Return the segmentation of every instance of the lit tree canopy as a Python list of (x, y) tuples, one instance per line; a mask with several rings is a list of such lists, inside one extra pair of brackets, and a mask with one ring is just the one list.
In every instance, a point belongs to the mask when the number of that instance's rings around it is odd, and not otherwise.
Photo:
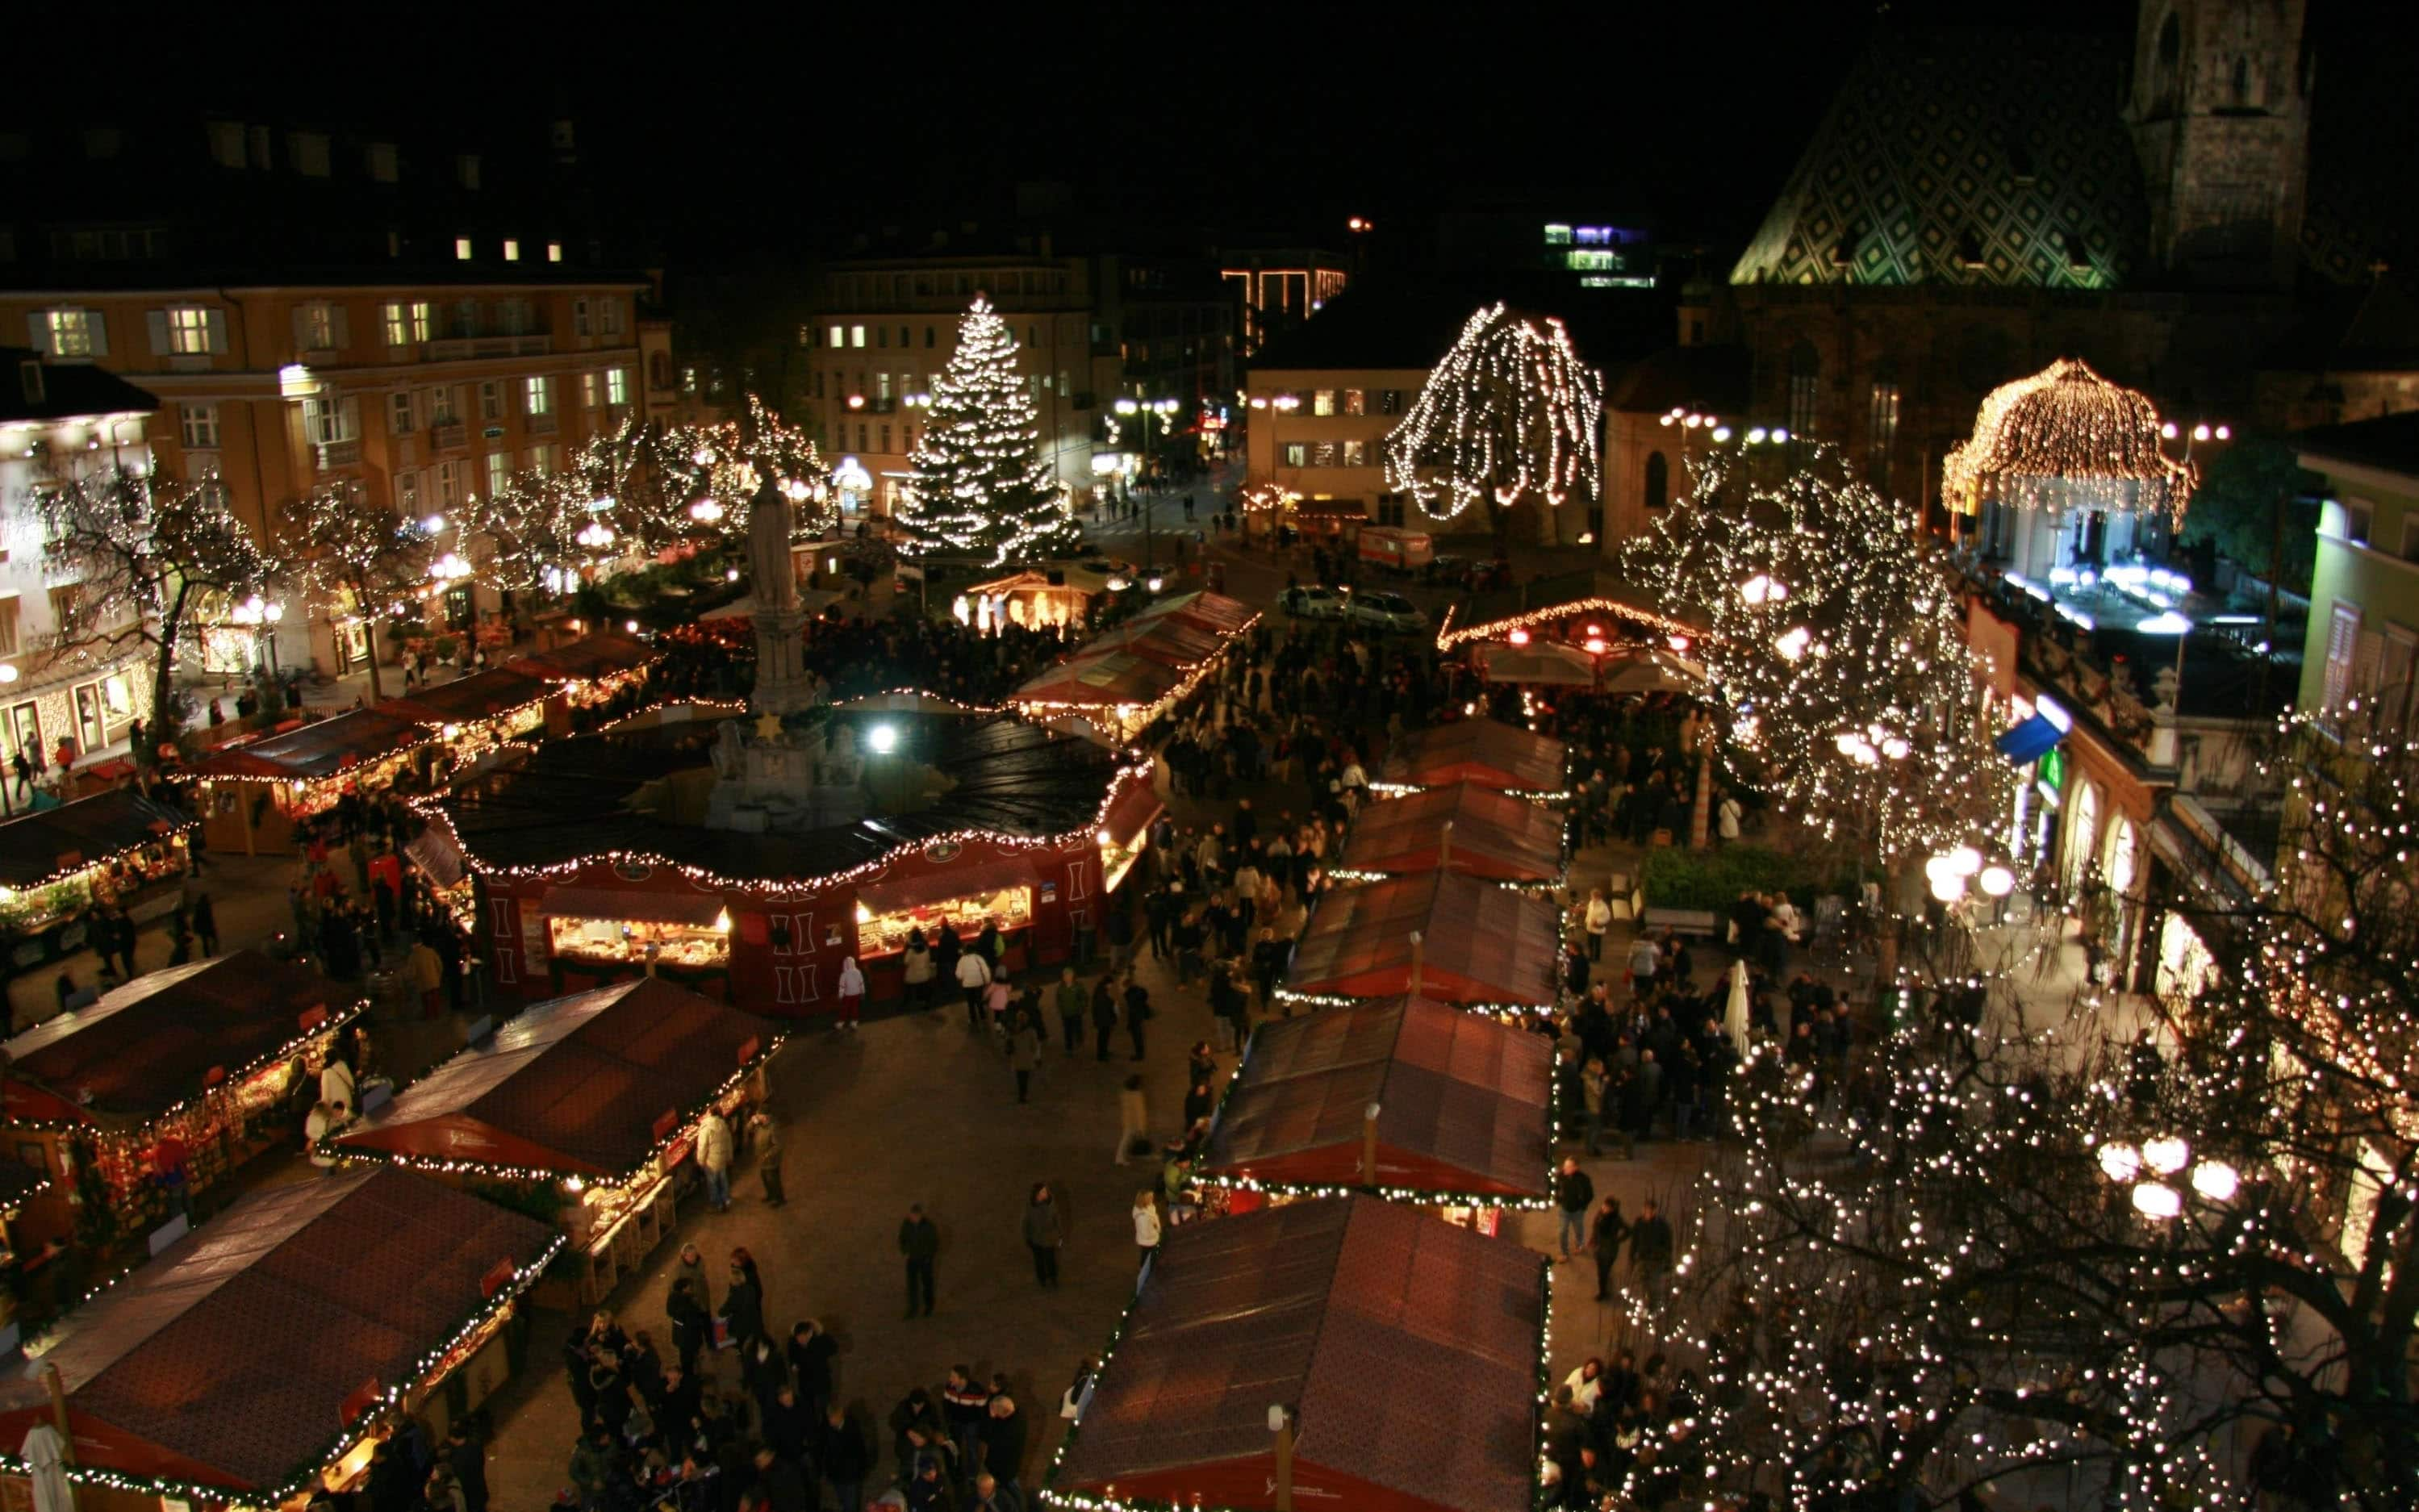
[(927, 423), (912, 455), (913, 487), (897, 514), (916, 553), (960, 552), (984, 556), (993, 566), (1067, 555), (1080, 547), (1081, 537), (1063, 490), (1040, 456), (1035, 408), (1025, 379), (1016, 372), (1014, 334), (985, 299), (978, 297), (961, 321), (958, 346), (933, 387)]
[(1778, 804), (1828, 839), (1851, 843), (1888, 864), (1968, 842), (2005, 820), (2014, 773), (1993, 750), (1957, 594), (1935, 545), (1911, 530), (1901, 507), (1856, 479), (1836, 452), (1826, 448), (1775, 480), (1763, 476), (1766, 455), (1742, 445), (1713, 452), (1698, 468), (1690, 492), (1625, 550), (1626, 571), (1677, 614), (1706, 627), (1695, 648), (1724, 714), (1733, 751), (1752, 760)]
[(1562, 321), (1516, 314), (1500, 302), (1476, 311), (1434, 370), (1402, 422), (1383, 442), (1387, 487), (1414, 496), (1430, 518), (1453, 519), (1476, 502), (1488, 504), (1500, 528), (1502, 513), (1529, 499), (1555, 507), (1573, 496), (1593, 500), (1600, 486), (1601, 378), (1580, 362)]
[(2410, 906), (2409, 837), (2419, 823), (2419, 755), (2407, 740), (2326, 735), (2294, 725), (2262, 772), (2287, 789), (2288, 813), (2278, 884), (2249, 899), (2207, 877), (2173, 903), (2210, 941), (2222, 964), (2214, 981), (2187, 995), (2018, 1007), (2009, 970), (2034, 944), (2030, 929), (1984, 930), (1970, 937), (1986, 963), (1945, 951), (1914, 996), (1988, 983), (1977, 1030), (1903, 1027), (1836, 1088), (1815, 1069), (1761, 1057), (1729, 1086), (1742, 1152), (1717, 1165), (1689, 1249), (1689, 1283), (1676, 1302), (1710, 1330), (1708, 1409), (1697, 1440), (1725, 1486), (1783, 1485), (1790, 1505), (1914, 1487), (1934, 1505), (1986, 1480), (2017, 1504), (2240, 1507), (2243, 1467), (2305, 1506), (2419, 1506), (2419, 1427), (2410, 1354), (2419, 1317), (2419, 1118), (2406, 1089), (2419, 1073), (2419, 913)]
[(29, 502), (43, 525), (45, 571), (74, 585), (62, 595), (55, 655), (112, 659), (138, 647), (146, 648), (152, 662), (154, 727), (165, 730), (170, 719), (177, 656), (184, 643), (199, 639), (195, 611), (205, 601), (238, 596), (261, 587), (269, 573), (257, 545), (228, 508), (226, 489), (214, 476), (199, 483), (173, 482), (108, 466), (35, 491)]
[(340, 484), (324, 486), (285, 506), (280, 536), (292, 555), (286, 567), (307, 591), (314, 604), (332, 619), (347, 612), (360, 615), (368, 628), (370, 690), (373, 701), (382, 698), (376, 631), (379, 618), (418, 592), (427, 579), (432, 539), (420, 521), (403, 517), (389, 504), (373, 501), (357, 485)]
[(2042, 372), (1995, 388), (1979, 407), (1972, 437), (1949, 450), (1944, 464), (1944, 487), (1952, 500), (1967, 505), (1986, 496), (2026, 506), (2056, 504), (2072, 496), (2180, 515), (2195, 487), (2194, 465), (2166, 455), (2163, 442), (2170, 434), (2148, 396), (2111, 382), (2078, 359), (2061, 359)]

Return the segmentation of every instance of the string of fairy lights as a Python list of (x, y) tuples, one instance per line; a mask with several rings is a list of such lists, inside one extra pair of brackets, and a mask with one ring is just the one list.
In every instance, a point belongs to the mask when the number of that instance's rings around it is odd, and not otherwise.
[(1040, 453), (1037, 411), (1031, 389), (1016, 369), (1017, 344), (1010, 327), (979, 295), (961, 319), (958, 345), (932, 387), (927, 422), (909, 458), (913, 479), (895, 507), (895, 519), (907, 533), (909, 553), (960, 552), (986, 554), (991, 568), (1069, 555), (1080, 548), (1081, 536), (1069, 498)]
[(1601, 487), (1601, 378), (1581, 362), (1562, 321), (1518, 315), (1499, 302), (1476, 311), (1434, 369), (1401, 423), (1382, 442), (1387, 488), (1414, 498), (1430, 519), (1452, 519), (1482, 502), (1505, 510), (1532, 498), (1549, 507), (1596, 497)]
[(2165, 454), (2161, 418), (2148, 396), (2107, 380), (2078, 359), (2061, 359), (2039, 373), (1993, 389), (1979, 408), (1972, 436), (1950, 450), (1944, 462), (1944, 495), (1968, 513), (1983, 499), (1995, 499), (2024, 507), (2056, 507), (2067, 501), (2134, 506), (2180, 518), (2197, 481), (2196, 464)]

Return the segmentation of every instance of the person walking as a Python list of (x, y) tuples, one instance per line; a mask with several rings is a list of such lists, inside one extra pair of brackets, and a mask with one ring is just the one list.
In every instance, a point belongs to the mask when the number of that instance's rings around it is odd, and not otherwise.
[(1037, 1183), (1032, 1190), (1023, 1220), (1025, 1241), (1032, 1254), (1038, 1284), (1044, 1289), (1055, 1289), (1058, 1285), (1058, 1252), (1065, 1243), (1064, 1226), (1047, 1183)]
[(1640, 1217), (1630, 1229), (1629, 1243), (1633, 1269), (1650, 1304), (1658, 1304), (1672, 1263), (1674, 1240), (1670, 1221), (1662, 1216), (1655, 1200), (1649, 1199), (1642, 1204)]
[(1147, 1267), (1157, 1252), (1163, 1237), (1163, 1226), (1152, 1190), (1145, 1189), (1136, 1193), (1132, 1213), (1135, 1242), (1138, 1253), (1138, 1271)]
[(763, 1187), (763, 1200), (768, 1207), (780, 1208), (785, 1202), (781, 1173), (782, 1150), (778, 1127), (766, 1110), (760, 1108), (749, 1118), (748, 1128), (758, 1149), (758, 1169)]
[(958, 957), (954, 977), (964, 996), (970, 1028), (985, 1028), (984, 997), (994, 977), (988, 957), (981, 950), (965, 950)]
[(931, 1006), (932, 985), (935, 977), (935, 958), (920, 929), (911, 930), (903, 953), (902, 973), (906, 1001), (911, 1008), (920, 1010)]
[(684, 1377), (694, 1378), (699, 1357), (710, 1341), (711, 1319), (690, 1278), (683, 1274), (673, 1280), (666, 1304), (666, 1312), (670, 1324), (673, 1347)]
[(932, 1316), (935, 1299), (935, 1273), (938, 1242), (938, 1230), (920, 1204), (912, 1204), (901, 1224), (897, 1241), (899, 1250), (904, 1259), (908, 1304), (905, 1318), (913, 1319), (919, 1315)]
[(1135, 1074), (1128, 1077), (1119, 1095), (1120, 1129), (1116, 1152), (1116, 1164), (1123, 1165), (1129, 1163), (1137, 1138), (1148, 1144), (1148, 1103), (1142, 1076)]
[(1065, 966), (1055, 991), (1055, 1003), (1060, 1018), (1066, 1056), (1071, 1058), (1079, 1056), (1089, 995), (1080, 982), (1072, 966)]
[(1603, 1199), (1591, 1224), (1590, 1247), (1595, 1265), (1597, 1281), (1595, 1301), (1610, 1301), (1610, 1278), (1621, 1245), (1629, 1231), (1617, 1196), (1608, 1194)]
[(207, 890), (196, 891), (192, 910), (192, 926), (200, 942), (204, 957), (215, 957), (219, 952), (220, 933), (216, 923), (214, 903)]
[(1612, 911), (1601, 889), (1593, 889), (1585, 908), (1583, 918), (1588, 958), (1591, 963), (1601, 961), (1605, 936), (1612, 917)]
[(710, 1108), (700, 1123), (695, 1147), (695, 1157), (705, 1179), (708, 1200), (716, 1212), (727, 1211), (731, 1205), (729, 1168), (734, 1153), (732, 1130), (718, 1110)]
[(1555, 1197), (1561, 1216), (1559, 1237), (1562, 1259), (1566, 1262), (1574, 1258), (1576, 1251), (1584, 1243), (1586, 1218), (1595, 1199), (1595, 1192), (1591, 1179), (1581, 1170), (1576, 1157), (1566, 1157), (1562, 1163), (1555, 1182)]
[(729, 1267), (729, 1281), (719, 1317), (729, 1341), (742, 1350), (743, 1362), (747, 1357), (745, 1351), (763, 1336), (762, 1292), (744, 1266), (735, 1260)]
[(863, 1434), (849, 1421), (842, 1407), (834, 1404), (825, 1412), (823, 1430), (816, 1443), (814, 1458), (821, 1475), (833, 1486), (840, 1512), (853, 1512), (863, 1505), (864, 1482), (871, 1467), (871, 1452)]
[(838, 1009), (834, 1029), (842, 1032), (854, 1032), (858, 1028), (861, 1018), (861, 1006), (866, 991), (866, 980), (855, 956), (844, 957), (838, 977)]
[(1038, 1026), (1029, 1013), (1018, 1010), (1014, 1014), (1009, 1031), (1009, 1055), (1016, 1081), (1018, 1104), (1028, 1104), (1031, 1080), (1040, 1065), (1040, 1040)]
[(1145, 1057), (1147, 1022), (1153, 1015), (1148, 991), (1129, 973), (1123, 992), (1125, 1013), (1124, 1023), (1132, 1047), (1132, 1062), (1141, 1062)]
[(1119, 1002), (1115, 989), (1119, 977), (1114, 974), (1101, 978), (1094, 985), (1090, 998), (1090, 1011), (1095, 1032), (1096, 1062), (1106, 1063), (1111, 1059), (1110, 1045), (1119, 1016)]

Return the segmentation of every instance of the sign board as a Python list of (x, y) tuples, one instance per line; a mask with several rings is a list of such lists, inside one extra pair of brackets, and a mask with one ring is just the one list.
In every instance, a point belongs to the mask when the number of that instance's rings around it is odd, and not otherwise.
[(519, 1271), (514, 1257), (507, 1254), (481, 1277), (482, 1297), (492, 1298), (511, 1285)]
[(498, 425), (491, 425), (484, 428), (482, 433), (483, 439), (489, 440), (501, 439), (505, 433), (504, 427)]

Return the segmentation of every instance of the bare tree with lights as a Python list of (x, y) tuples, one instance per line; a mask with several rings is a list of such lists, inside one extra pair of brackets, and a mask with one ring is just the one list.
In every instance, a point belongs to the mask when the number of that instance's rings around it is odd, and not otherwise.
[(2419, 757), (2408, 741), (2290, 724), (2266, 773), (2285, 787), (2289, 815), (2277, 884), (2247, 903), (2207, 883), (2175, 903), (2216, 946), (2216, 980), (2173, 1000), (2103, 999), (2088, 991), (2060, 1011), (2016, 999), (2017, 937), (1985, 929), (1983, 955), (1947, 969), (1910, 950), (1907, 984), (1918, 1011), (1841, 1082), (1761, 1056), (1734, 1079), (1729, 1098), (1741, 1148), (1710, 1174), (1675, 1311), (1705, 1324), (1706, 1408), (1698, 1440), (1724, 1485), (1777, 1491), (1801, 1508), (1870, 1490), (1938, 1505), (1988, 1482), (2022, 1501), (2149, 1507), (2242, 1505), (2254, 1487), (2309, 1506), (2419, 1506), (2419, 1410), (2412, 1401), (2411, 1345), (2419, 1332), (2419, 1114), (2406, 1089), (2419, 1073), (2419, 912), (2411, 907), (2409, 838), (2419, 820)]
[(1706, 627), (1696, 645), (1725, 730), (1724, 758), (1822, 841), (1892, 870), (1916, 857), (1964, 844), (2002, 820), (2013, 792), (2013, 772), (1994, 754), (1958, 594), (1937, 545), (1910, 530), (1901, 506), (1857, 479), (1836, 449), (1820, 448), (1801, 465), (1768, 472), (1767, 455), (1743, 444), (1716, 451), (1697, 463), (1689, 493), (1623, 553), (1626, 571), (1675, 612)]
[(1579, 358), (1562, 321), (1518, 313), (1500, 302), (1478, 310), (1434, 369), (1401, 423), (1382, 442), (1388, 489), (1412, 496), (1431, 519), (1449, 520), (1483, 504), (1499, 541), (1507, 534), (1512, 510), (1530, 501), (1548, 510), (1574, 501), (1583, 507), (1600, 492), (1601, 379)]
[[(110, 466), (33, 490), (29, 502), (43, 527), (45, 571), (72, 585), (54, 597), (60, 607), (54, 656), (110, 660), (140, 647), (151, 662), (153, 728), (164, 737), (175, 728), (174, 680), (180, 650), (200, 639), (196, 610), (208, 602), (231, 598), (259, 588), (269, 575), (261, 553), (250, 532), (229, 510), (227, 490), (215, 477), (184, 484)], [(147, 762), (158, 742), (147, 742), (137, 758)]]
[(342, 613), (356, 613), (363, 620), (371, 702), (382, 700), (377, 633), (378, 620), (426, 584), (432, 554), (432, 537), (421, 521), (404, 517), (390, 504), (373, 500), (359, 486), (338, 482), (321, 487), (284, 507), (281, 535), (292, 556), (287, 569), (305, 588), (313, 603), (332, 621)]

